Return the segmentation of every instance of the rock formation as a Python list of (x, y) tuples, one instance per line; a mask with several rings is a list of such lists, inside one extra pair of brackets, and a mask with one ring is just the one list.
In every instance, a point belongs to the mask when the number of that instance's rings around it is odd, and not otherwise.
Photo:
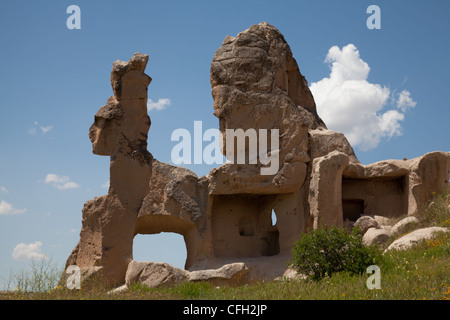
[(93, 154), (110, 156), (110, 185), (108, 194), (86, 202), (83, 209), (82, 228), (79, 242), (67, 261), (67, 265), (78, 265), (83, 272), (92, 275), (100, 271), (113, 283), (122, 281), (128, 265), (132, 258), (132, 248), (137, 218), (137, 213), (142, 206), (143, 199), (149, 192), (150, 181), (152, 170), (152, 156), (147, 150), (147, 134), (150, 127), (150, 119), (147, 113), (147, 88), (152, 79), (144, 73), (149, 55), (135, 54), (128, 63), (120, 61), (114, 62), (111, 74), (111, 84), (115, 95), (108, 99), (107, 104), (99, 109), (95, 116), (95, 120), (89, 131), (89, 136), (93, 146)]
[[(263, 22), (253, 26), (234, 37), (227, 36), (213, 58), (210, 73), (215, 116), (219, 119), (219, 128), (223, 135), (223, 152), (230, 161), (199, 178), (189, 170), (163, 163), (153, 158), (147, 150), (147, 132), (151, 126), (146, 107), (148, 85), (151, 80), (144, 72), (149, 56), (137, 53), (127, 62), (115, 61), (111, 74), (111, 83), (114, 95), (97, 113), (89, 134), (95, 154), (111, 156), (110, 187), (107, 195), (88, 201), (84, 206), (80, 240), (67, 261), (67, 265), (78, 265), (85, 275), (103, 274), (109, 285), (124, 284), (126, 279), (139, 279), (140, 272), (159, 269), (169, 279), (187, 279), (202, 274), (201, 279), (213, 279), (224, 270), (235, 270), (237, 278), (245, 271), (246, 279), (274, 279), (289, 271), (286, 264), (294, 241), (307, 229), (334, 225), (338, 226), (351, 225), (363, 215), (369, 215), (388, 218), (414, 213), (430, 199), (433, 192), (438, 193), (449, 187), (450, 152), (433, 152), (412, 160), (387, 160), (364, 166), (360, 163), (344, 135), (328, 129), (317, 113), (314, 99), (285, 39), (275, 27)], [(174, 232), (184, 236), (187, 250), (186, 273), (164, 265), (132, 261), (133, 238), (137, 234), (153, 234), (161, 232)], [(263, 129), (276, 134), (266, 138), (267, 156), (276, 156), (276, 162), (270, 164), (260, 155), (252, 158), (250, 141), (240, 149), (231, 143), (227, 131)], [(243, 164), (228, 157), (243, 151), (247, 156)], [(277, 215), (276, 225), (271, 222), (272, 210)], [(223, 280), (236, 278), (232, 271)], [(275, 171), (266, 170), (269, 166), (275, 165)], [(258, 146), (263, 137), (257, 135)]]

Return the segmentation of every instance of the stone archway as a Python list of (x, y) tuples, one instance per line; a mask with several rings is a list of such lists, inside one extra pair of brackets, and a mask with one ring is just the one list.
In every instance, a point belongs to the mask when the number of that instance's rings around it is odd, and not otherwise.
[(198, 232), (196, 226), (192, 223), (175, 216), (156, 214), (149, 214), (138, 217), (138, 220), (136, 224), (135, 235), (140, 234), (144, 235), (149, 234), (158, 234), (162, 232), (168, 232), (180, 234), (184, 239), (186, 250), (186, 261), (184, 267), (185, 269), (189, 269), (194, 262), (197, 249)]
[(177, 233), (169, 232), (163, 232), (156, 234), (136, 234), (133, 240), (133, 260), (135, 261), (150, 262), (148, 261), (157, 262), (164, 262), (181, 269), (184, 269), (187, 256), (187, 249), (183, 236)]

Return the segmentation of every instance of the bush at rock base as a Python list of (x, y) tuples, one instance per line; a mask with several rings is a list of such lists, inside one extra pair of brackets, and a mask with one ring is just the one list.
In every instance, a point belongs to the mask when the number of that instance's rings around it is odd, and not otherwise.
[(289, 264), (293, 268), (299, 273), (312, 278), (314, 280), (319, 280), (326, 276), (331, 276), (333, 273), (345, 271), (351, 274), (361, 274), (366, 271), (368, 266), (376, 263), (377, 260), (381, 259), (381, 254), (377, 248), (373, 246), (365, 246), (362, 241), (362, 237), (355, 231), (349, 234), (343, 230), (336, 227), (330, 228), (323, 228), (315, 230), (302, 234), (301, 239), (296, 242), (292, 250), (292, 258)]

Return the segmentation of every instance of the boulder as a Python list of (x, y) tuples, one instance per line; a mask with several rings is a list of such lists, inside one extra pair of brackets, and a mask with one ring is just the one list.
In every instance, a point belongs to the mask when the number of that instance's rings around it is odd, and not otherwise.
[(418, 225), (420, 223), (419, 219), (413, 216), (411, 216), (401, 220), (394, 225), (391, 230), (392, 234), (399, 234), (403, 232), (409, 228), (409, 227)]
[(362, 216), (354, 223), (354, 227), (358, 229), (362, 234), (365, 234), (368, 229), (373, 228), (379, 228), (379, 225), (377, 221), (373, 218), (369, 216)]
[(370, 227), (365, 233), (362, 240), (364, 244), (368, 246), (372, 245), (376, 245), (385, 243), (389, 238), (391, 234), (390, 233), (389, 231), (383, 228), (376, 228)]
[(390, 234), (392, 235), (393, 234), (392, 231), (392, 226), (386, 225), (381, 225), (380, 228), (385, 230)]
[(380, 226), (390, 226), (391, 224), (391, 219), (388, 218), (383, 216), (377, 215), (372, 216), (379, 225)]
[(167, 263), (149, 262), (131, 261), (128, 266), (125, 279), (127, 285), (138, 282), (152, 288), (168, 286), (174, 285), (189, 280), (189, 272), (185, 270), (174, 267)]
[(246, 282), (248, 274), (250, 270), (244, 263), (235, 263), (227, 264), (217, 269), (209, 269), (193, 271), (189, 271), (175, 267), (167, 263), (131, 261), (126, 272), (126, 284), (139, 283), (152, 288), (169, 286), (188, 281), (196, 282), (199, 281), (207, 281), (214, 285), (235, 284), (240, 284)]
[(424, 228), (418, 229), (394, 241), (384, 252), (386, 252), (394, 249), (397, 250), (404, 250), (408, 249), (422, 241), (430, 239), (434, 237), (435, 233), (442, 232), (448, 232), (449, 230), (448, 228), (436, 227), (430, 227), (428, 228)]
[(244, 263), (232, 263), (223, 266), (217, 269), (210, 269), (194, 271), (190, 271), (188, 281), (206, 281), (210, 282), (215, 285), (230, 284), (238, 284), (242, 283), (246, 281), (246, 277), (250, 270)]

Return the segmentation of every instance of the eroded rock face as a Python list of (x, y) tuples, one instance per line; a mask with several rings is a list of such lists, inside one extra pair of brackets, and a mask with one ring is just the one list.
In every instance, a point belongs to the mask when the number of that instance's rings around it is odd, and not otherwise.
[(338, 151), (334, 151), (322, 157), (315, 158), (313, 162), (310, 186), (309, 201), (311, 214), (314, 218), (314, 228), (325, 226), (336, 226), (343, 227), (342, 202), (342, 173), (349, 162), (348, 156)]
[(118, 61), (114, 62), (111, 74), (111, 84), (115, 95), (108, 99), (107, 104), (96, 113), (94, 122), (89, 131), (89, 137), (92, 143), (94, 154), (111, 156), (110, 169), (110, 187), (107, 195), (88, 201), (83, 208), (83, 217), (79, 243), (74, 250), (68, 260), (66, 265), (77, 265), (83, 270), (95, 269), (96, 273), (102, 273), (108, 283), (121, 283), (127, 267), (132, 258), (132, 247), (137, 217), (137, 210), (141, 207), (143, 199), (148, 192), (152, 169), (152, 156), (147, 150), (147, 133), (150, 127), (150, 121), (147, 111), (147, 87), (152, 79), (144, 73), (148, 59), (148, 55), (136, 53), (128, 62)]
[[(188, 169), (173, 166), (154, 159), (147, 149), (147, 134), (150, 127), (150, 119), (147, 113), (147, 88), (152, 79), (144, 73), (148, 55), (136, 53), (128, 62), (115, 61), (111, 73), (112, 96), (97, 112), (89, 132), (94, 154), (110, 156), (110, 187), (107, 195), (90, 200), (84, 205), (80, 240), (65, 265), (78, 265), (90, 279), (97, 274), (102, 275), (108, 285), (117, 285), (133, 281), (149, 282), (150, 286), (206, 279), (233, 280), (258, 279), (271, 280), (285, 275), (292, 245), (306, 229), (328, 226), (351, 226), (363, 216), (370, 215), (379, 223), (384, 219), (414, 213), (435, 194), (449, 188), (450, 152), (433, 152), (412, 160), (387, 160), (368, 165), (361, 164), (344, 135), (327, 129), (317, 113), (314, 99), (285, 39), (275, 27), (263, 22), (253, 26), (234, 37), (227, 36), (213, 58), (210, 73), (215, 116), (219, 118), (219, 128), (223, 135), (224, 155), (232, 148), (237, 154), (238, 148), (227, 140), (227, 130), (261, 133), (261, 128), (268, 131), (266, 156), (277, 160), (275, 170), (267, 174), (260, 170), (269, 166), (261, 160), (261, 152), (249, 156), (250, 143), (244, 143), (245, 163), (237, 163), (234, 158), (200, 178)], [(161, 232), (174, 232), (184, 236), (187, 252), (186, 271), (164, 264), (132, 261), (133, 238), (138, 234), (156, 234)], [(368, 223), (365, 241), (370, 244), (384, 241), (390, 231), (383, 226), (376, 229)], [(256, 141), (259, 147), (262, 136), (257, 134)]]
[(285, 164), (300, 162), (304, 163), (310, 160), (308, 153), (309, 146), (308, 135), (308, 129), (327, 128), (317, 114), (314, 100), (304, 77), (301, 73), (289, 47), (282, 34), (274, 27), (266, 23), (260, 23), (238, 34), (235, 38), (227, 36), (222, 45), (215, 53), (211, 67), (211, 82), (215, 114), (219, 119), (220, 129), (224, 138), (224, 154), (226, 154), (226, 129), (233, 129), (258, 129), (279, 129), (279, 166), (281, 171)]

